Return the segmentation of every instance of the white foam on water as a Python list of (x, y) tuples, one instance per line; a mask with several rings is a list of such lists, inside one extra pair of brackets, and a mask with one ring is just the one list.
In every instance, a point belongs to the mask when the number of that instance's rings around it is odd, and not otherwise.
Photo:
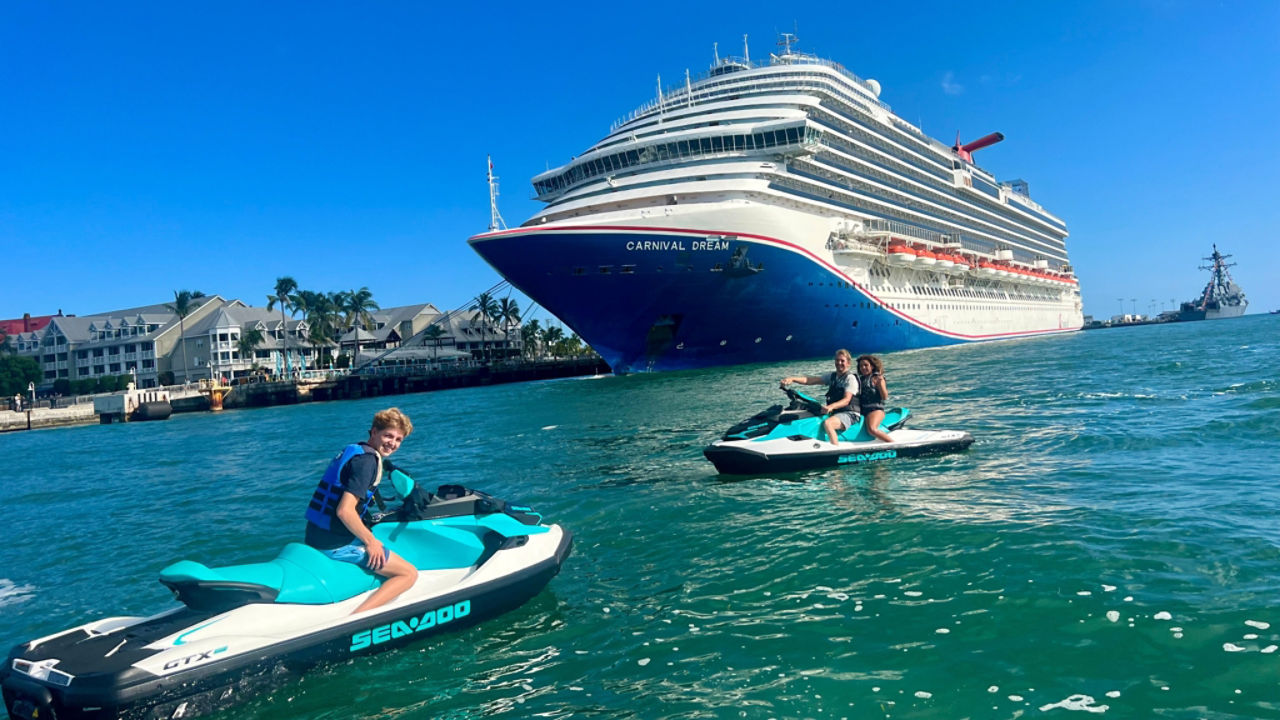
[(650, 658), (646, 657), (638, 660), (638, 665), (642, 667), (647, 665), (651, 662)]
[(1173, 626), (1175, 627), (1170, 627), (1170, 631), (1172, 632), (1179, 633), (1183, 632), (1183, 628), (1179, 626)]
[(1153, 617), (1153, 619), (1158, 620), (1171, 620), (1172, 616), (1169, 612), (1165, 611), (1161, 611), (1156, 613)]
[(1240, 652), (1245, 651), (1246, 648), (1236, 645), (1233, 643), (1223, 643), (1223, 650), (1227, 652)]
[(919, 597), (923, 595), (923, 593), (919, 591), (905, 591), (904, 594), (909, 597)]
[(1270, 623), (1262, 621), (1246, 620), (1245, 623), (1247, 625), (1261, 630), (1265, 630), (1270, 628)]
[(1106, 612), (1106, 616), (1109, 621), (1114, 623), (1119, 621), (1120, 613), (1114, 610), (1110, 610)]
[(932, 697), (932, 693), (925, 691), (917, 691), (913, 694), (918, 698), (923, 699), (928, 699)]
[(861, 612), (863, 609), (863, 605), (860, 603), (856, 604), (855, 603), (854, 610), (856, 612)]
[(1092, 592), (1087, 590), (1081, 590), (1083, 591), (1079, 591), (1075, 594), (1078, 596), (1083, 596), (1087, 597), (1092, 595)]
[(988, 692), (993, 694), (997, 692), (999, 690), (998, 686), (992, 685), (987, 690)]
[(1116, 690), (1106, 692), (1106, 696), (1110, 698), (1117, 698), (1121, 696), (1121, 692)]
[(549, 425), (541, 428), (541, 430), (546, 431), (556, 429), (560, 426), (556, 425)]
[(0, 607), (21, 603), (33, 597), (36, 587), (28, 585), (18, 585), (12, 581), (6, 578), (0, 578)]
[(1122, 600), (1125, 602), (1133, 602), (1133, 597), (1131, 596), (1127, 596)]
[(1112, 592), (1118, 588), (1115, 586), (1103, 584), (1102, 587), (1105, 592)]
[(1259, 635), (1252, 633), (1247, 634), (1243, 635), (1243, 639), (1248, 640), (1254, 640), (1258, 639)]
[(1052, 709), (1059, 708), (1074, 711), (1082, 711), (1094, 713), (1105, 713), (1110, 707), (1106, 705), (1094, 705), (1095, 701), (1092, 697), (1081, 694), (1076, 694), (1056, 703), (1044, 705), (1039, 708), (1042, 713)]
[(1023, 696), (1013, 694), (1008, 696), (1008, 699), (1015, 702), (1020, 702), (1024, 701)]
[(939, 628), (935, 630), (936, 635), (937, 634), (948, 634), (950, 633), (950, 629), (946, 628)]
[(1280, 646), (1275, 645), (1273, 644), (1261, 649), (1260, 653), (1269, 654), (1274, 653)]

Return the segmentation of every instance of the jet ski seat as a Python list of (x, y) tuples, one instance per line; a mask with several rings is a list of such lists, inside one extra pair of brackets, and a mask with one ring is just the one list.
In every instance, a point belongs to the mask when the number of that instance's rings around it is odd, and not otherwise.
[[(318, 550), (301, 543), (288, 543), (273, 560), (267, 562), (211, 568), (195, 561), (181, 560), (161, 570), (160, 582), (170, 588), (177, 599), (193, 609), (219, 611), (250, 603), (326, 604), (339, 602), (377, 587), (381, 579), (363, 567), (331, 559)], [(507, 538), (548, 532), (546, 526), (526, 525), (508, 514), (496, 513), (491, 515), (440, 518), (433, 521), (377, 524), (373, 527), (374, 536), (421, 571), (471, 567), (486, 558)]]

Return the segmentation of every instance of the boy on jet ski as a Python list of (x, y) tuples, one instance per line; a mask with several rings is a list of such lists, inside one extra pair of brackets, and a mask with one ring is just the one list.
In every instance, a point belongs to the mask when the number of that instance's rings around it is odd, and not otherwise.
[(821, 414), (830, 415), (823, 422), (823, 428), (832, 444), (838, 444), (838, 434), (852, 425), (857, 419), (852, 404), (858, 385), (858, 378), (851, 371), (853, 362), (851, 354), (847, 349), (838, 349), (834, 356), (835, 371), (821, 376), (789, 376), (782, 379), (779, 386), (785, 389), (788, 384), (795, 383), (805, 385), (828, 385), (826, 396), (826, 404), (821, 406)]
[(355, 610), (353, 614), (383, 605), (413, 586), (418, 576), (417, 569), (399, 556), (386, 550), (363, 520), (368, 514), (368, 505), (382, 476), (384, 459), (394, 453), (413, 428), (410, 419), (396, 407), (377, 412), (374, 417), (367, 441), (347, 446), (330, 464), (313, 495), (306, 513), (305, 543), (335, 560), (353, 563), (388, 579)]

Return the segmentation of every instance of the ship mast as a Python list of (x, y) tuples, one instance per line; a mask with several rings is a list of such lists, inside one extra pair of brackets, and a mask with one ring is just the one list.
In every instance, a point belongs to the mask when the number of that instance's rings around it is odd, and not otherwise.
[(494, 174), (491, 156), (487, 156), (487, 179), (488, 183), (491, 215), (489, 230), (491, 232), (501, 229), (505, 230), (507, 227), (500, 214), (497, 207), (498, 187), (498, 178)]

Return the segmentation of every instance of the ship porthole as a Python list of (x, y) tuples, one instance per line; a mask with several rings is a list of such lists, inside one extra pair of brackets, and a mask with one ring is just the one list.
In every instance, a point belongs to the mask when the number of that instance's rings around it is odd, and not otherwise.
[(757, 337), (754, 342), (758, 344), (759, 343), (763, 340), (762, 339), (761, 337)]
[(791, 335), (787, 335), (785, 339), (785, 341), (791, 341), (793, 336)]
[(720, 346), (724, 346), (727, 345), (727, 340), (721, 340), (719, 344)]

